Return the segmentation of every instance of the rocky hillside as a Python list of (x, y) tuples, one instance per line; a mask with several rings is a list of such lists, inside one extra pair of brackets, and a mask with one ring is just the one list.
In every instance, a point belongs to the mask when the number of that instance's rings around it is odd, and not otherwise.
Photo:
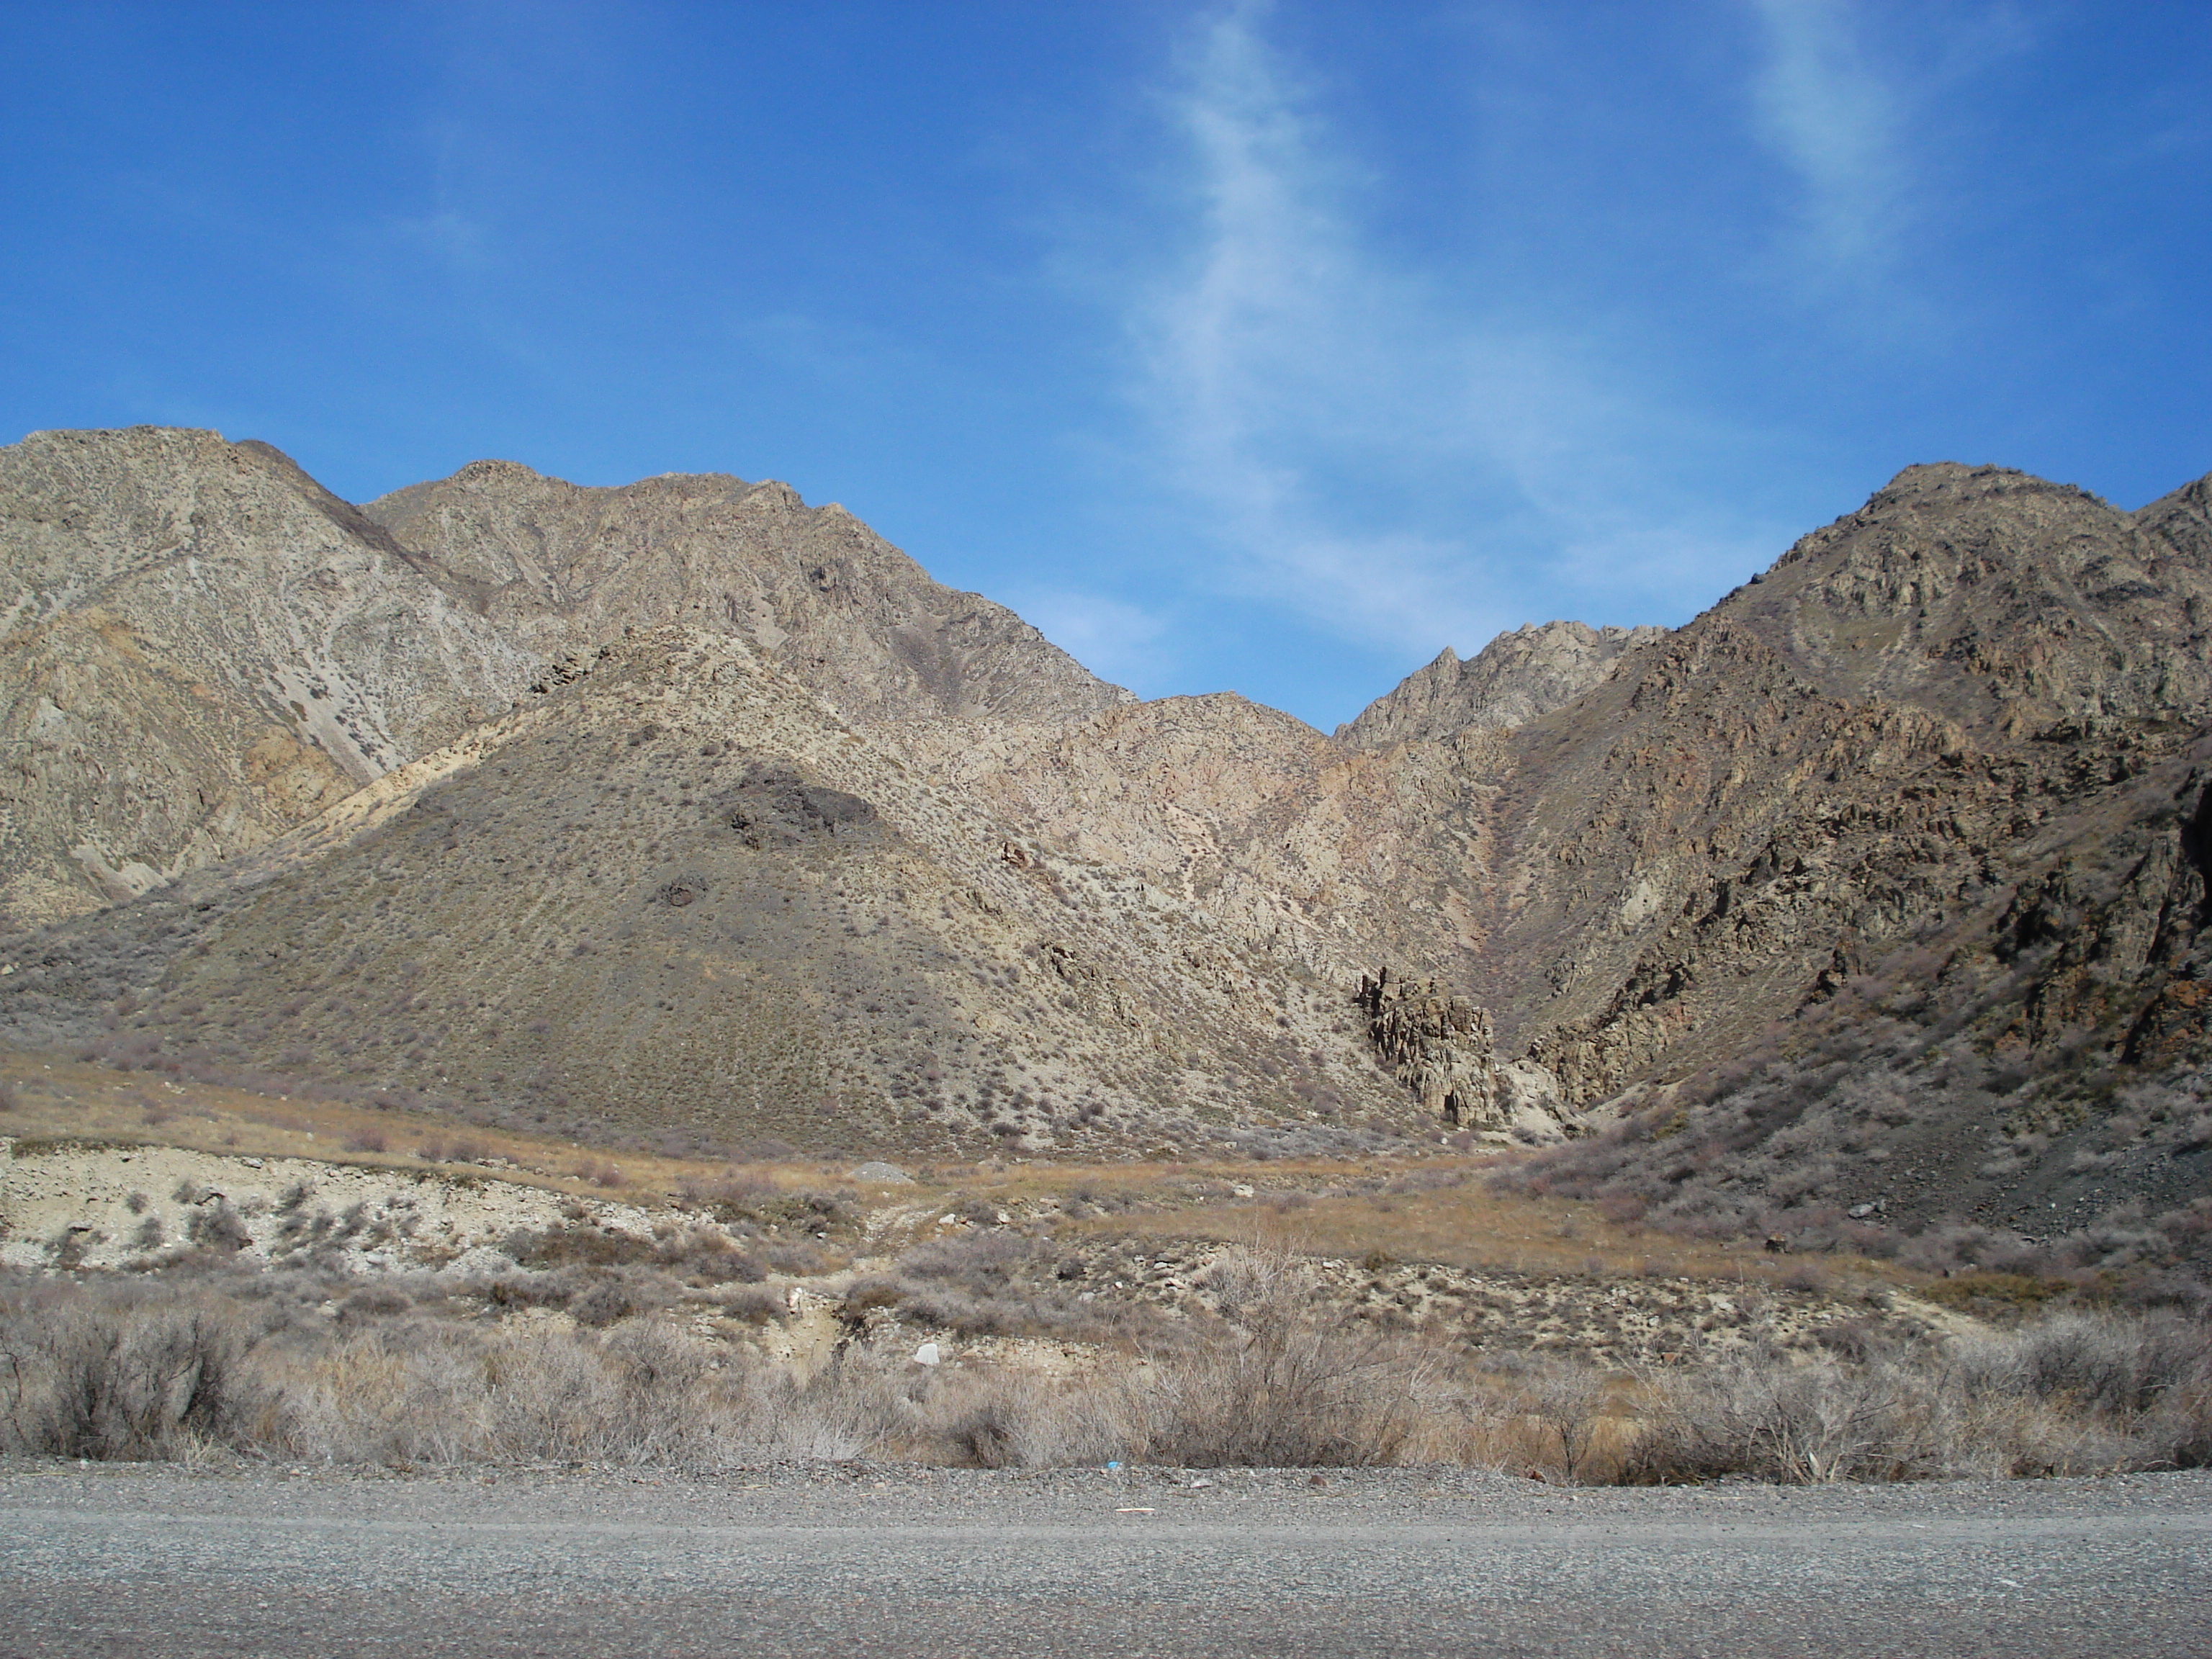
[[(1591, 1123), (1716, 1088), (1757, 1056), (1785, 1094), (1800, 1063), (1851, 1032), (1920, 1033), (1921, 1049), (1957, 1037), (1942, 1074), (1982, 1079), (1941, 1114), (1892, 1208), (1933, 1216), (1961, 1193), (1994, 1216), (2051, 1206), (2050, 1163), (2107, 1155), (2088, 1121), (2131, 1123), (2112, 1091), (2187, 1074), (2208, 1053), (2197, 994), (2198, 735), (2209, 715), (2203, 588), (2212, 562), (2201, 483), (2134, 514), (2013, 471), (1944, 466), (1914, 469), (1683, 629), (1638, 641), (1571, 702), (1510, 726), (1478, 723), (1355, 750), (1231, 697), (1148, 704), (1073, 724), (981, 723), (926, 734), (926, 763), (1007, 815), (1212, 908), (1229, 924), (1346, 986), (1376, 964), (1438, 977), (1493, 1023), (1495, 1083), (1515, 1102), (1559, 1097)], [(1778, 1154), (1729, 1209), (1730, 1225), (1773, 1203), (1819, 1212), (1890, 1200)], [(1435, 667), (1370, 713), (1370, 732), (1451, 726)], [(2107, 1190), (2203, 1194), (2204, 1175), (2172, 1164), (2154, 1126), (2143, 1172)], [(2043, 1093), (2084, 1134), (2022, 1162), (2018, 1131)], [(1705, 1168), (1758, 1164), (1768, 1134), (1733, 1130), (1700, 1154)], [(1852, 1121), (1829, 1175), (1899, 1137), (1900, 1124)], [(1940, 974), (1944, 994), (1893, 1002)], [(2073, 932), (2097, 915), (2097, 943)]]
[(1660, 637), (1666, 630), (1654, 627), (1594, 629), (1577, 622), (1557, 621), (1540, 625), (1529, 624), (1497, 637), (1473, 659), (1464, 662), (1447, 646), (1438, 657), (1335, 732), (1339, 742), (1357, 749), (1382, 749), (1400, 742), (1439, 739), (1471, 727), (1514, 727), (1570, 703), (1607, 677), (1622, 654)]
[(730, 636), (661, 629), (605, 647), (572, 682), (358, 796), (353, 807), (239, 861), (46, 933), (8, 967), (6, 1017), (18, 1038), (224, 1073), (310, 1079), (405, 1102), (438, 1101), (479, 1121), (714, 1148), (770, 1136), (800, 1145), (850, 1139), (878, 1148), (1185, 1149), (1268, 1125), (1312, 1147), (1358, 1146), (1359, 1133), (1412, 1127), (1418, 1108), (1379, 1063), (1336, 988), (1224, 935), (1205, 913), (1121, 872), (1063, 854), (923, 780)]
[(618, 490), (584, 490), (504, 463), (485, 462), (360, 510), (336, 498), (274, 449), (201, 431), (41, 433), (0, 451), (0, 744), (11, 758), (0, 805), (0, 921), (45, 921), (127, 898), (257, 845), (527, 697), (530, 688), (625, 629), (675, 623), (738, 635), (847, 712), (895, 720), (957, 714), (1087, 713), (1126, 702), (1000, 606), (944, 588), (839, 507), (809, 510), (784, 486), (672, 476)]
[(33, 930), (0, 945), (0, 1020), (18, 1037), (447, 1101), (457, 1110), (615, 1133), (807, 1139), (858, 1121), (887, 1146), (1001, 1141), (1052, 1150), (1413, 1128), (1582, 1136), (1546, 1176), (1717, 1230), (1967, 1210), (2023, 1231), (2138, 1197), (2171, 1213), (2212, 1191), (2196, 1164), (2205, 1021), (2212, 491), (2202, 481), (2136, 513), (2002, 468), (1915, 467), (1681, 629), (1522, 629), (1462, 664), (1449, 651), (1333, 738), (1231, 695), (1139, 703), (1091, 677), (998, 606), (943, 589), (844, 513), (719, 476), (587, 490), (495, 462), (352, 508), (263, 447), (147, 431), (40, 435), (0, 454), (9, 631), (0, 724), (8, 747), (6, 903)]
[(954, 715), (1068, 720), (1135, 701), (1127, 692), (1097, 679), (1004, 606), (935, 584), (917, 564), (836, 504), (810, 510), (787, 486), (716, 475), (667, 475), (615, 489), (578, 487), (510, 462), (477, 461), (444, 480), (412, 486), (368, 504), (362, 511), (467, 606), (542, 661), (619, 635), (624, 629), (667, 623), (735, 635), (848, 720), (902, 721)]

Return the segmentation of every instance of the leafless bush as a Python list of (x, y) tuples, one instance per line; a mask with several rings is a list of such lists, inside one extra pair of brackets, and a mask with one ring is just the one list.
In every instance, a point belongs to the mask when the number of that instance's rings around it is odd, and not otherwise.
[[(680, 1202), (692, 1208), (714, 1214), (720, 1218), (732, 1219), (750, 1217), (756, 1204), (772, 1197), (777, 1190), (774, 1182), (764, 1176), (732, 1168), (712, 1180), (689, 1178), (678, 1186), (676, 1195)], [(726, 1207), (732, 1212), (726, 1218), (721, 1213)]]
[(1669, 1383), (1627, 1462), (1626, 1476), (1632, 1482), (1670, 1483), (1741, 1475), (1786, 1484), (1850, 1479), (1899, 1480), (1941, 1473), (1944, 1425), (1934, 1420), (1935, 1400), (1923, 1375), (1898, 1364), (1854, 1367), (1825, 1355), (1801, 1361), (1772, 1356), (1729, 1361), (1706, 1373)]
[(1148, 1459), (1188, 1467), (1290, 1467), (1355, 1465), (1392, 1462), (1413, 1432), (1415, 1366), (1407, 1364), (1406, 1353), (1346, 1321), (1319, 1316), (1312, 1285), (1297, 1262), (1284, 1255), (1237, 1249), (1225, 1253), (1209, 1273), (1224, 1327), (1189, 1351), (1160, 1357), (1147, 1376), (1133, 1381), (1129, 1405), (1133, 1437)]
[(1030, 1372), (1002, 1370), (933, 1378), (917, 1402), (917, 1413), (929, 1449), (951, 1462), (981, 1468), (1044, 1468), (1098, 1463), (1139, 1455), (1126, 1370), (1117, 1364), (1085, 1378), (1054, 1381)]
[(1529, 1413), (1550, 1431), (1558, 1443), (1561, 1471), (1569, 1480), (1576, 1480), (1590, 1450), (1607, 1391), (1604, 1376), (1589, 1367), (1565, 1363), (1548, 1367), (1540, 1376), (1528, 1395)]
[(1963, 1384), (1978, 1394), (2008, 1393), (2107, 1419), (2137, 1418), (2212, 1385), (2212, 1334), (2201, 1323), (2160, 1314), (2135, 1318), (2062, 1312), (2006, 1335), (1964, 1346), (1954, 1363)]
[[(561, 1462), (712, 1468), (764, 1457), (891, 1457), (997, 1468), (1142, 1461), (1194, 1466), (1319, 1466), (1448, 1461), (1601, 1480), (1698, 1480), (1732, 1475), (1791, 1482), (2083, 1473), (2212, 1464), (2212, 1331), (2179, 1316), (2062, 1314), (1972, 1341), (1903, 1340), (1860, 1321), (1810, 1352), (1761, 1351), (1609, 1395), (1599, 1375), (1534, 1356), (1467, 1357), (1437, 1342), (1333, 1317), (1295, 1259), (1234, 1249), (1219, 1257), (1201, 1286), (1217, 1312), (1176, 1322), (1177, 1341), (1102, 1346), (1060, 1374), (951, 1358), (939, 1368), (913, 1363), (914, 1336), (851, 1342), (817, 1374), (679, 1328), (657, 1310), (687, 1297), (675, 1280), (650, 1262), (576, 1262), (462, 1287), (428, 1273), (366, 1285), (310, 1265), (247, 1273), (219, 1254), (169, 1276), (55, 1280), (0, 1275), (0, 1450), (68, 1457), (175, 1457), (211, 1446), (297, 1459), (402, 1466)], [(1011, 1234), (988, 1247), (939, 1251), (938, 1282), (886, 1278), (887, 1303), (847, 1310), (859, 1317), (904, 1307), (916, 1284), (951, 1301), (993, 1292), (993, 1269), (1024, 1260)], [(689, 1297), (743, 1319), (781, 1317), (780, 1291), (727, 1282)], [(480, 1298), (507, 1320), (441, 1316), (453, 1297)], [(564, 1303), (575, 1322), (525, 1313)]]
[(1628, 1462), (1626, 1479), (1657, 1482), (1741, 1475), (1784, 1482), (2038, 1475), (2202, 1465), (2212, 1457), (2212, 1337), (2203, 1327), (2168, 1316), (2131, 1318), (2064, 1314), (2014, 1332), (1950, 1346), (1805, 1356), (1753, 1354), (1667, 1382)]
[(641, 1321), (598, 1337), (586, 1332), (521, 1329), (488, 1335), (443, 1322), (378, 1328), (280, 1370), (289, 1404), (283, 1448), (293, 1455), (398, 1465), (561, 1461), (633, 1464), (707, 1464), (733, 1457), (745, 1440), (742, 1370), (732, 1376), (721, 1354), (655, 1322)]
[(15, 1451), (100, 1460), (170, 1457), (191, 1438), (228, 1444), (251, 1437), (258, 1428), (265, 1393), (244, 1361), (249, 1340), (235, 1314), (219, 1306), (183, 1301), (107, 1307), (89, 1302), (22, 1299), (0, 1310), (0, 1406), (4, 1406), (7, 1443)]
[(186, 1235), (191, 1243), (203, 1249), (234, 1253), (250, 1244), (252, 1239), (243, 1218), (224, 1197), (212, 1195), (194, 1206), (186, 1219)]
[(505, 1251), (524, 1267), (542, 1270), (576, 1267), (647, 1266), (698, 1286), (730, 1282), (758, 1283), (768, 1273), (758, 1256), (738, 1248), (723, 1235), (705, 1228), (673, 1231), (651, 1239), (582, 1224), (537, 1231), (519, 1231), (502, 1242)]

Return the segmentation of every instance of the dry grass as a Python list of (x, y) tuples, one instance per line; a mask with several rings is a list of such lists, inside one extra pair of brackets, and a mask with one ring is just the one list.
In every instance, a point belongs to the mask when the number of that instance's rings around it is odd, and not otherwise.
[[(1237, 1201), (1097, 1218), (1080, 1224), (1093, 1231), (1228, 1243), (1258, 1242), (1310, 1255), (1360, 1261), (1378, 1253), (1389, 1259), (1538, 1276), (1650, 1276), (1656, 1251), (1663, 1250), (1666, 1275), (1781, 1285), (1803, 1267), (1744, 1246), (1667, 1238), (1630, 1223), (1609, 1220), (1593, 1205), (1580, 1200), (1530, 1197), (1498, 1190), (1480, 1176), (1492, 1165), (1486, 1160), (1455, 1165), (1433, 1162), (1409, 1170), (1326, 1165), (1298, 1172), (1321, 1191), (1290, 1188)], [(1923, 1278), (1887, 1263), (1841, 1255), (1820, 1258), (1824, 1272), (1845, 1284), (1918, 1285)], [(1368, 1192), (1330, 1191), (1331, 1177), (1339, 1183), (1375, 1186)]]
[[(1017, 1216), (1109, 1212), (1107, 1223), (1164, 1236), (1231, 1240), (1282, 1236), (1278, 1219), (1294, 1218), (1298, 1237), (1316, 1252), (1361, 1255), (1378, 1247), (1401, 1259), (1575, 1273), (1593, 1258), (1624, 1272), (1651, 1251), (1650, 1239), (1569, 1200), (1519, 1199), (1463, 1179), (1483, 1164), (1433, 1158), (1402, 1164), (1276, 1161), (1260, 1172), (1243, 1164), (987, 1164), (916, 1169), (920, 1183), (878, 1194), (915, 1212), (905, 1237), (926, 1236), (935, 1215), (966, 1207), (988, 1223), (1001, 1208)], [(14, 1088), (17, 1103), (0, 1127), (17, 1137), (175, 1146), (223, 1154), (314, 1158), (375, 1167), (448, 1168), (496, 1159), (499, 1178), (579, 1195), (764, 1214), (775, 1194), (823, 1190), (850, 1166), (799, 1159), (746, 1166), (625, 1152), (617, 1159), (575, 1142), (458, 1125), (447, 1118), (301, 1097), (289, 1099), (20, 1051), (0, 1053), (0, 1085)], [(1273, 1206), (1346, 1185), (1410, 1178), (1454, 1182), (1438, 1191), (1317, 1199), (1293, 1212)], [(1709, 1246), (1687, 1254), (1668, 1247), (1685, 1271), (1734, 1274), (1743, 1260)], [(1260, 1194), (1249, 1202), (1231, 1197), (1234, 1184), (1258, 1182)], [(859, 1206), (854, 1194), (838, 1223), (851, 1223)], [(159, 1123), (146, 1121), (149, 1102), (162, 1108)]]
[[(412, 1170), (491, 1165), (499, 1178), (542, 1188), (652, 1205), (732, 1176), (726, 1163), (624, 1152), (618, 1159), (572, 1140), (463, 1124), (440, 1115), (301, 1096), (289, 1097), (113, 1068), (51, 1054), (0, 1048), (0, 1088), (12, 1091), (16, 1107), (0, 1116), (0, 1133), (21, 1139), (178, 1146), (221, 1154), (309, 1158), (356, 1165)], [(843, 1167), (793, 1161), (749, 1169), (744, 1176), (771, 1187), (815, 1186)]]

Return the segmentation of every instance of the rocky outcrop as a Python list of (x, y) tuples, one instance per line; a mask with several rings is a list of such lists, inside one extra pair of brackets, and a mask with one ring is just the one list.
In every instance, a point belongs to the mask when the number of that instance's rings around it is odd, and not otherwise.
[(1557, 621), (1540, 625), (1528, 624), (1493, 639), (1475, 658), (1462, 662), (1448, 646), (1436, 659), (1335, 732), (1336, 739), (1353, 748), (1376, 750), (1401, 742), (1437, 740), (1470, 727), (1511, 728), (1567, 705), (1603, 679), (1624, 653), (1659, 637), (1667, 630), (1654, 627), (1594, 629), (1577, 622)]
[(838, 842), (847, 848), (875, 837), (881, 822), (872, 805), (859, 796), (810, 783), (788, 763), (771, 761), (755, 763), (722, 801), (729, 824), (744, 845), (757, 850), (792, 849), (811, 844)]
[(1452, 994), (1435, 978), (1402, 976), (1386, 967), (1362, 976), (1355, 1000), (1364, 1016), (1368, 1037), (1394, 1074), (1412, 1091), (1430, 1118), (1450, 1128), (1492, 1133), (1519, 1129), (1534, 1139), (1556, 1133), (1559, 1096), (1555, 1079), (1540, 1065), (1525, 1061), (1501, 1066), (1498, 1058), (1488, 1013)]

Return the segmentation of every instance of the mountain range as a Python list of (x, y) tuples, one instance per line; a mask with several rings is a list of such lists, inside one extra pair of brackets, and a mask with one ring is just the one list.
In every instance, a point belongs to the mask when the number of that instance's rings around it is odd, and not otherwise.
[(1994, 466), (1917, 465), (1680, 629), (1523, 627), (1463, 662), (1449, 650), (1331, 736), (1231, 694), (1144, 702), (1098, 679), (1002, 606), (943, 587), (842, 508), (718, 474), (586, 489), (495, 460), (356, 507), (268, 447), (193, 431), (40, 433), (1, 452), (0, 1030), (17, 1042), (662, 1145), (1008, 1149), (1035, 1156), (1340, 1153), (1448, 1137), (1529, 1146), (1521, 1176), (1686, 1229), (1851, 1237), (1973, 1224), (2029, 1239), (2135, 1224), (2190, 1256), (2212, 1231), (2208, 875), (2212, 875), (2212, 479), (2129, 513), (2078, 489)]

